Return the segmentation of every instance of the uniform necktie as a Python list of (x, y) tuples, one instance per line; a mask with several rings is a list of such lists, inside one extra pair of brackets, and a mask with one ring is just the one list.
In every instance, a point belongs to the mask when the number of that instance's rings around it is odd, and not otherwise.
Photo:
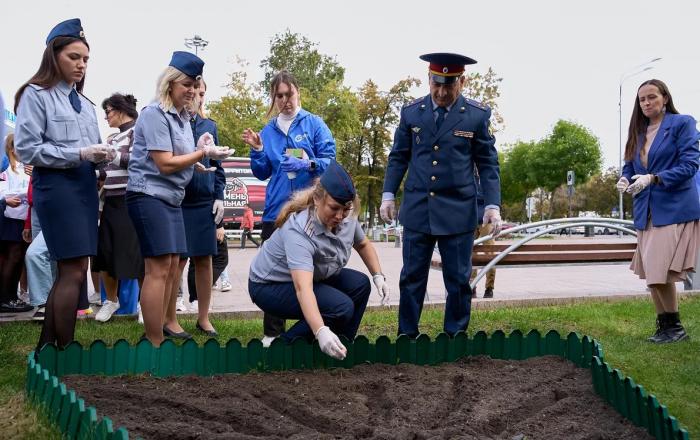
[(438, 107), (436, 110), (438, 114), (437, 117), (436, 121), (436, 125), (438, 129), (439, 130), (445, 118), (445, 114), (447, 113), (447, 109), (444, 107)]
[(81, 113), (81, 103), (78, 94), (75, 89), (72, 89), (69, 95), (69, 100), (72, 106), (77, 113)]

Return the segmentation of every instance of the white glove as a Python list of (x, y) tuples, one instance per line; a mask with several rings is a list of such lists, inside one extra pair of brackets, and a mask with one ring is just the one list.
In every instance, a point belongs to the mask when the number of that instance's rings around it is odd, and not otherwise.
[(626, 177), (624, 177), (624, 176), (620, 178), (616, 184), (616, 189), (621, 193), (625, 191), (628, 187), (629, 186), (629, 182)]
[(647, 174), (643, 175), (636, 175), (632, 176), (633, 183), (627, 187), (626, 192), (633, 194), (631, 195), (636, 195), (650, 185), (652, 178), (652, 174)]
[(500, 214), (500, 210), (495, 208), (486, 208), (484, 213), (483, 220), (482, 219), (484, 225), (488, 224), (492, 224), (493, 228), (491, 233), (494, 237), (500, 232), (502, 224), (502, 220)]
[(204, 166), (201, 162), (196, 162), (194, 165), (194, 171), (198, 173), (207, 173), (214, 172), (216, 171), (216, 167), (210, 167), (208, 168)]
[(395, 219), (396, 215), (395, 216), (396, 207), (395, 200), (383, 200), (380, 207), (380, 215), (383, 220), (387, 223), (391, 223)]
[(381, 306), (388, 305), (390, 296), (390, 291), (388, 286), (384, 275), (380, 273), (373, 275), (373, 281), (381, 298)]
[(347, 350), (336, 335), (332, 332), (328, 326), (323, 326), (316, 332), (315, 336), (319, 343), (322, 352), (338, 360), (343, 360), (346, 356)]
[(230, 147), (216, 146), (211, 144), (209, 145), (205, 145), (201, 148), (199, 150), (203, 151), (205, 156), (215, 160), (221, 160), (227, 158), (231, 153)]
[(205, 133), (201, 135), (197, 142), (197, 149), (202, 149), (204, 146), (209, 145), (214, 145), (214, 141), (213, 137), (209, 132), (205, 132)]
[(97, 144), (79, 149), (80, 159), (84, 161), (89, 161), (95, 163), (100, 163), (112, 161), (116, 155), (116, 151), (112, 148), (108, 146), (101, 144)]
[(223, 218), (224, 214), (224, 204), (223, 200), (218, 200), (218, 199), (214, 201), (213, 205), (212, 214), (214, 214), (214, 221), (217, 226), (220, 223)]
[(115, 150), (115, 156), (113, 160), (110, 162), (116, 166), (120, 166), (121, 158), (121, 152)]

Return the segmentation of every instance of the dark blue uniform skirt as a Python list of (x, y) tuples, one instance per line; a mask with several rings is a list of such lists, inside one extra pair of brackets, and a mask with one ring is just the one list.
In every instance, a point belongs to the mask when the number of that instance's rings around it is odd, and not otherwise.
[(183, 218), (181, 208), (171, 205), (160, 199), (139, 192), (126, 192), (126, 201), (129, 214), (139, 239), (142, 257), (154, 257), (169, 254), (180, 254), (187, 251)]
[(39, 218), (46, 244), (53, 260), (59, 260), (96, 255), (98, 222), (98, 201), (97, 182), (94, 164), (83, 161), (79, 167), (66, 169), (35, 167), (32, 174), (33, 196), (33, 207)]
[(214, 220), (214, 216), (212, 213), (213, 201), (207, 201), (195, 204), (182, 204), (182, 210), (185, 226), (187, 246), (187, 252), (182, 254), (181, 257), (185, 258), (197, 256), (217, 255), (216, 227)]

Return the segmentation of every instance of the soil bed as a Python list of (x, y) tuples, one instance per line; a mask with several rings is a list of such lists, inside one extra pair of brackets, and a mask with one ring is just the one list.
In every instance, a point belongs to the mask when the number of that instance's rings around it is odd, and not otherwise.
[(141, 436), (146, 439), (431, 439), (515, 439), (580, 439), (652, 439), (647, 433), (624, 419), (593, 392), (589, 370), (577, 368), (571, 363), (558, 357), (549, 356), (520, 361), (493, 360), (486, 357), (473, 357), (432, 367), (403, 364), (397, 366), (379, 365), (363, 365), (348, 369), (255, 373), (209, 377), (178, 377), (162, 379), (142, 376), (105, 377), (101, 376), (68, 376), (62, 380), (90, 405), (96, 406), (99, 415), (111, 417), (115, 427), (125, 426), (132, 437)]

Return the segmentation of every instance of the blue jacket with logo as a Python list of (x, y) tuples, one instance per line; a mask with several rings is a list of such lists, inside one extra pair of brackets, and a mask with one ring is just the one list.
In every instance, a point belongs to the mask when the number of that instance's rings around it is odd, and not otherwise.
[(698, 170), (700, 157), (699, 144), (700, 134), (696, 128), (696, 123), (692, 116), (666, 113), (661, 123), (656, 136), (649, 149), (646, 168), (640, 161), (640, 151), (645, 141), (644, 135), (640, 136), (633, 160), (624, 162), (622, 175), (632, 184), (632, 175), (657, 174), (661, 184), (652, 184), (633, 197), (634, 227), (639, 230), (646, 230), (649, 216), (654, 227), (700, 220), (700, 204), (698, 192), (695, 182), (695, 176)]
[[(277, 125), (277, 118), (272, 118), (260, 133), (263, 146), (262, 152), (251, 149), (250, 155), (252, 173), (260, 180), (270, 179), (266, 189), (265, 207), (262, 218), (262, 222), (274, 222), (283, 206), (289, 199), (293, 192), (308, 187), (313, 183), (313, 179), (320, 176), (325, 170), (330, 162), (336, 155), (336, 146), (335, 141), (328, 127), (320, 117), (301, 108), (296, 117), (290, 126), (286, 136)], [(290, 179), (286, 173), (280, 169), (279, 165), (287, 148), (302, 148), (310, 160), (314, 160), (317, 164), (315, 171), (305, 170), (297, 172), (295, 178)]]
[[(206, 168), (213, 167), (217, 168), (215, 172), (202, 173), (195, 171), (190, 182), (185, 189), (185, 196), (182, 203), (185, 205), (196, 205), (202, 203), (213, 203), (214, 200), (223, 200), (224, 196), (223, 192), (226, 184), (226, 177), (220, 161), (214, 160), (206, 157), (200, 161)], [(197, 115), (192, 118), (190, 122), (194, 137), (195, 145), (200, 136), (207, 132), (213, 136), (215, 144), (219, 145), (218, 133), (216, 124), (213, 120), (201, 117)]]
[(388, 158), (383, 191), (396, 194), (404, 176), (408, 172), (404, 186), (404, 194), (399, 213), (401, 223), (408, 229), (432, 235), (452, 235), (473, 231), (477, 226), (477, 188), (474, 171), (478, 169), (484, 205), (500, 205), (500, 183), (498, 157), (494, 139), (489, 130), (490, 109), (485, 105), (459, 95), (439, 130), (434, 119), (431, 96), (427, 95), (407, 105), (402, 109), (399, 125), (395, 133), (393, 146)]

